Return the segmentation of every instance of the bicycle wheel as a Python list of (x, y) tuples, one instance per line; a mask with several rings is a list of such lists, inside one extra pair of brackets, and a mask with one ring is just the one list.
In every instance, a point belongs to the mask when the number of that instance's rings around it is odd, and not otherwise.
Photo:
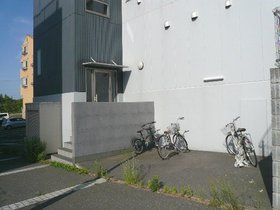
[(141, 154), (143, 151), (144, 150), (144, 146), (141, 139), (135, 138), (134, 137), (131, 141), (132, 147), (134, 150), (136, 154)]
[(254, 147), (252, 143), (249, 139), (249, 138), (245, 136), (241, 137), (243, 138), (243, 148), (246, 155), (247, 159), (250, 163), (252, 166), (257, 167), (257, 159)]
[(189, 151), (187, 142), (183, 136), (179, 134), (178, 133), (175, 137), (175, 139), (174, 144), (178, 151), (182, 152), (186, 153), (185, 152)]
[(235, 140), (231, 134), (229, 134), (226, 138), (226, 146), (227, 150), (230, 155), (234, 155), (237, 154), (237, 150), (235, 145), (234, 142)]
[(157, 146), (159, 156), (164, 160), (168, 158), (170, 153), (170, 142), (167, 136), (165, 135), (163, 135), (159, 138), (158, 143), (158, 148)]

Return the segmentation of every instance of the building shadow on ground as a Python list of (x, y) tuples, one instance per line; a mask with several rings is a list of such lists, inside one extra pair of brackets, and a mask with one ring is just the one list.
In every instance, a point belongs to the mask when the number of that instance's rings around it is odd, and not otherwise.
[(267, 157), (266, 157), (259, 161), (259, 167), (262, 177), (264, 183), (266, 188), (266, 190), (268, 194), (269, 200), (270, 198), (270, 202), (272, 205), (272, 157), (271, 155)]

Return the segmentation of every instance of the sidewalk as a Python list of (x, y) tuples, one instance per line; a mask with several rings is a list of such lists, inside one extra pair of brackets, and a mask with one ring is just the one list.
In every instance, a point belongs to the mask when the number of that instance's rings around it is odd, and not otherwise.
[[(167, 160), (161, 160), (158, 155), (156, 149), (146, 152), (136, 157), (136, 162), (141, 171), (141, 174), (145, 182), (155, 175), (159, 176), (164, 185), (180, 187), (190, 185), (192, 189), (206, 197), (209, 197), (209, 184), (215, 182), (219, 182), (223, 181), (230, 184), (234, 188), (233, 190), (240, 198), (243, 205), (255, 207), (260, 205), (264, 209), (271, 209), (270, 199), (267, 190), (270, 191), (270, 186), (265, 186), (265, 184), (270, 185), (270, 180), (263, 180), (263, 176), (268, 176), (263, 173), (263, 167), (269, 170), (268, 162), (265, 166), (262, 162), (257, 168), (252, 167), (246, 168), (236, 168), (233, 166), (234, 162), (234, 157), (224, 153), (219, 153), (199, 151), (193, 151), (187, 153), (176, 155)], [(105, 169), (109, 170), (109, 175), (122, 180), (122, 163), (134, 156), (130, 152), (118, 155), (109, 157), (98, 160)], [(80, 165), (88, 168), (93, 169), (93, 161), (81, 162)]]

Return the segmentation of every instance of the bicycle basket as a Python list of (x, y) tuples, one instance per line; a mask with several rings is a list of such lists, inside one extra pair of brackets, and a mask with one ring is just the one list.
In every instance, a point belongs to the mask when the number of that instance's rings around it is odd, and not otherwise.
[(174, 134), (180, 130), (180, 126), (179, 123), (171, 123), (171, 127), (170, 125), (168, 128), (171, 132), (171, 134)]
[(229, 126), (225, 126), (225, 127), (221, 129), (221, 130), (224, 135), (228, 135), (230, 133), (231, 129), (230, 130)]
[(229, 124), (222, 129), (220, 130), (222, 131), (224, 135), (226, 135), (230, 134), (233, 129), (234, 129), (232, 124)]

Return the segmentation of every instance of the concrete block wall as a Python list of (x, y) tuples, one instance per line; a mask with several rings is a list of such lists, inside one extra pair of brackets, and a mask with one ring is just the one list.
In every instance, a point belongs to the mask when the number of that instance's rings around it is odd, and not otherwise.
[(280, 69), (278, 68), (273, 68), (275, 69), (271, 69), (271, 98), (272, 98), (271, 102), (272, 110), (271, 108), (272, 114), (272, 143), (273, 147), (272, 151), (273, 169), (273, 181), (272, 179), (273, 187), (273, 209), (280, 209), (280, 90)]
[(130, 148), (130, 138), (138, 133), (135, 132), (140, 129), (140, 125), (154, 120), (154, 102), (110, 103), (101, 102), (97, 103), (90, 103), (74, 102), (72, 105), (72, 126), (73, 130), (72, 147), (74, 161), (77, 162), (116, 152), (120, 150)]

